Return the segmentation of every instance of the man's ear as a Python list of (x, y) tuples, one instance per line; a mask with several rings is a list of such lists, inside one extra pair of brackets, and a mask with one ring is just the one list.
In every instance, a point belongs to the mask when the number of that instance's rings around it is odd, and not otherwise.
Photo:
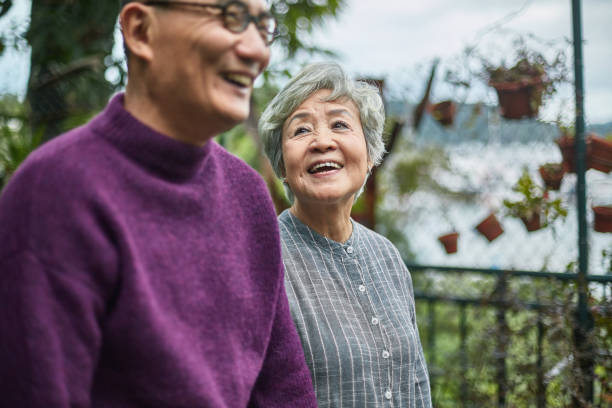
[(130, 54), (146, 61), (151, 61), (153, 58), (153, 48), (151, 43), (153, 31), (154, 17), (152, 9), (138, 2), (131, 2), (124, 6), (120, 14), (120, 24), (125, 44), (128, 49)]

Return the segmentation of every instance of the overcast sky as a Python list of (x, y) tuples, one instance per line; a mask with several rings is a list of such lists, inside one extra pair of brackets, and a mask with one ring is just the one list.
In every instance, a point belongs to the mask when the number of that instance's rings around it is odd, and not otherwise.
[[(511, 56), (510, 41), (518, 33), (530, 33), (546, 41), (572, 38), (571, 0), (522, 0), (518, 1), (498, 0), (349, 0), (338, 21), (330, 22), (314, 36), (317, 43), (338, 53), (340, 60), (350, 72), (358, 75), (384, 77), (394, 95), (400, 95), (414, 101), (421, 96), (430, 65), (435, 57), (441, 59), (438, 81), (434, 87), (434, 99), (452, 98), (470, 101), (483, 100), (495, 104), (495, 93), (483, 86), (475, 86), (468, 93), (444, 85), (442, 81), (444, 67), (458, 61), (461, 51), (468, 45), (478, 44), (479, 49), (490, 53), (491, 57)], [(585, 109), (588, 122), (597, 123), (612, 121), (612, 23), (612, 0), (582, 0), (584, 45)], [(24, 93), (28, 74), (28, 53), (8, 50), (0, 59), (0, 93)], [(29, 14), (29, 0), (15, 0), (12, 12), (0, 21), (0, 32), (6, 33), (12, 23), (24, 24)], [(562, 103), (573, 105), (573, 90), (567, 87), (541, 112), (544, 119), (552, 120), (562, 109)]]

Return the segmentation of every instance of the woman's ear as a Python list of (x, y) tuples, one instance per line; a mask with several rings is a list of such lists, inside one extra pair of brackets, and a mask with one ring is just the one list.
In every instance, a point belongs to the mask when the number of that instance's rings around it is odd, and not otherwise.
[(121, 29), (125, 45), (129, 50), (130, 55), (133, 55), (145, 61), (152, 61), (154, 54), (152, 43), (152, 36), (154, 17), (152, 9), (141, 3), (135, 2), (131, 2), (124, 6), (119, 16)]

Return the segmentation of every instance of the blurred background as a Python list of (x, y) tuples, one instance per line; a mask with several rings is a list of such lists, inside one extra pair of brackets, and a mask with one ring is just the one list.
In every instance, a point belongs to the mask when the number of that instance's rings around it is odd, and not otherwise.
[[(270, 4), (280, 23), (271, 66), (256, 84), (249, 121), (217, 137), (218, 142), (250, 164), (264, 176), (278, 211), (288, 207), (282, 188), (263, 155), (256, 128), (259, 113), (289, 77), (310, 61), (337, 60), (355, 77), (378, 85), (383, 93), (388, 118), (385, 133), (388, 153), (353, 209), (354, 218), (390, 238), (400, 250), (414, 277), (421, 336), (428, 357), (435, 407), (492, 406), (523, 407), (612, 406), (612, 174), (612, 45), (612, 0), (573, 0), (582, 5), (581, 29), (583, 37), (584, 115), (587, 131), (585, 156), (576, 158), (574, 150), (575, 96), (572, 0), (480, 0), (411, 2), (403, 0), (270, 0)], [(103, 108), (111, 95), (125, 88), (126, 69), (117, 21), (117, 1), (97, 2), (66, 0), (0, 0), (0, 189), (21, 162), (37, 146), (64, 131), (84, 123)], [(577, 159), (585, 166), (586, 203), (579, 202)], [(579, 233), (579, 213), (584, 212), (587, 229)], [(587, 245), (579, 250), (579, 238)]]

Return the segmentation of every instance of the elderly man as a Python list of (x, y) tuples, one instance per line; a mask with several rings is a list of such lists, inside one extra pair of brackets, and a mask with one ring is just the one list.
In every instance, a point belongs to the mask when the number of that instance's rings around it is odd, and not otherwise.
[(309, 407), (317, 405), (298, 335), (290, 317), (283, 282), (283, 269), (275, 214), (262, 179), (246, 165), (209, 139), (247, 118), (253, 82), (267, 65), (276, 23), (262, 1), (166, 1), (123, 2), (120, 18), (128, 59), (129, 72), (126, 92), (115, 96), (103, 112), (84, 126), (60, 136), (33, 153), (12, 178), (0, 197), (0, 386), (3, 407)]

